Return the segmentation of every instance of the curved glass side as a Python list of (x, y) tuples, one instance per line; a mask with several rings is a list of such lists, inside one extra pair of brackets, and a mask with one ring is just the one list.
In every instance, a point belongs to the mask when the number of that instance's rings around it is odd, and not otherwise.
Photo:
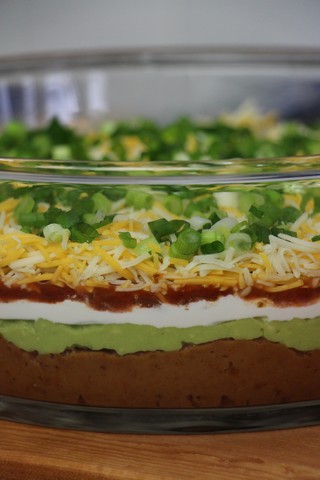
[(129, 409), (74, 406), (19, 399), (0, 395), (0, 418), (11, 421), (50, 427), (89, 431), (117, 433), (172, 434), (196, 434), (268, 430), (284, 428), (293, 428), (320, 424), (320, 401), (304, 402), (268, 406), (233, 408), (205, 409)]
[(288, 50), (274, 49), (269, 51), (258, 49), (215, 49), (202, 47), (195, 49), (131, 49), (127, 51), (103, 51), (73, 54), (21, 57), (2, 59), (0, 67), (0, 126), (11, 120), (19, 120), (31, 126), (44, 124), (49, 118), (57, 117), (65, 123), (71, 124), (75, 121), (86, 119), (95, 124), (108, 117), (114, 119), (144, 117), (156, 118), (161, 121), (169, 121), (180, 115), (209, 115), (226, 109), (232, 111), (249, 98), (264, 111), (276, 110), (282, 118), (297, 118), (309, 120), (318, 116), (320, 99), (319, 90), (319, 50)]
[(175, 184), (179, 185), (190, 184), (190, 177), (193, 184), (214, 184), (265, 182), (311, 179), (320, 178), (320, 155), (311, 156), (289, 157), (266, 159), (242, 159), (218, 160), (195, 162), (173, 161), (132, 162), (82, 161), (71, 160), (67, 161), (22, 159), (14, 158), (0, 158), (0, 180), (10, 180), (36, 182), (60, 183), (99, 184), (153, 184)]

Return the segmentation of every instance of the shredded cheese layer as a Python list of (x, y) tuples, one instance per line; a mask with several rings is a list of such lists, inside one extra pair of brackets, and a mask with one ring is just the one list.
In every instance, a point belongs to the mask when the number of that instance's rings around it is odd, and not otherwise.
[(131, 207), (124, 207), (115, 217), (112, 223), (99, 229), (100, 236), (90, 243), (78, 243), (70, 241), (62, 243), (50, 243), (43, 237), (22, 232), (13, 217), (13, 211), (19, 201), (10, 198), (0, 203), (0, 279), (4, 284), (25, 286), (37, 282), (49, 282), (59, 287), (67, 286), (74, 288), (82, 286), (89, 288), (114, 286), (117, 291), (147, 290), (153, 292), (165, 293), (169, 287), (177, 289), (186, 285), (210, 285), (222, 290), (231, 288), (242, 296), (248, 295), (254, 286), (267, 292), (280, 292), (301, 287), (318, 287), (320, 283), (320, 242), (312, 242), (310, 238), (320, 232), (320, 214), (310, 216), (304, 211), (294, 224), (297, 238), (281, 233), (277, 236), (270, 235), (269, 244), (256, 243), (251, 251), (237, 254), (232, 246), (220, 253), (194, 256), (190, 261), (170, 257), (168, 245), (156, 243), (149, 245), (150, 251), (137, 256), (135, 251), (124, 246), (119, 237), (120, 232), (128, 232), (138, 241), (151, 237), (148, 222), (161, 218), (172, 219), (178, 218), (157, 201), (150, 210), (135, 210)]

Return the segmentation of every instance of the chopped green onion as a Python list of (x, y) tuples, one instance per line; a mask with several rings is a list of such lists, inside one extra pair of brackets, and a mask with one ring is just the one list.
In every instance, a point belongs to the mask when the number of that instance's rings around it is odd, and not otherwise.
[(14, 190), (12, 185), (8, 183), (4, 183), (2, 184), (1, 185), (0, 198), (0, 202), (1, 202), (10, 197), (14, 195), (13, 194)]
[(17, 206), (15, 207), (14, 212), (14, 216), (19, 222), (20, 215), (22, 214), (31, 213), (35, 206), (35, 202), (34, 199), (30, 196), (29, 195), (22, 197), (22, 198)]
[(117, 127), (117, 123), (114, 121), (105, 121), (100, 127), (100, 132), (105, 135), (108, 136), (110, 136), (116, 131)]
[[(32, 185), (34, 186), (29, 186), (27, 187), (28, 191), (28, 195), (32, 196), (32, 197), (35, 201), (36, 202), (47, 202), (47, 203), (51, 204), (55, 202), (55, 197), (56, 189), (55, 189), (48, 185)], [(14, 191), (17, 193), (18, 189)]]
[(74, 210), (66, 211), (53, 207), (48, 209), (45, 213), (45, 217), (48, 224), (52, 223), (56, 223), (61, 225), (64, 228), (69, 228), (79, 222), (79, 215)]
[(272, 229), (271, 227), (271, 234), (275, 236), (278, 236), (280, 233), (292, 236), (293, 237), (297, 237), (297, 233), (293, 231), (286, 229), (277, 227), (273, 227)]
[(190, 202), (186, 207), (184, 211), (184, 215), (188, 218), (189, 218), (194, 215), (198, 215), (202, 213), (201, 210), (197, 204), (197, 203)]
[(224, 236), (224, 238), (227, 238), (230, 234), (231, 229), (235, 227), (238, 223), (238, 222), (235, 218), (231, 217), (225, 217), (214, 224), (211, 228), (211, 230), (216, 232)]
[(52, 223), (54, 224), (52, 224), (46, 225), (43, 229), (43, 234), (45, 239), (49, 242), (53, 243), (57, 243), (62, 242), (65, 237), (69, 238), (70, 234), (70, 230), (66, 229), (64, 229), (61, 225)]
[(94, 204), (95, 210), (96, 211), (100, 211), (106, 214), (110, 213), (111, 208), (112, 204), (110, 200), (102, 193), (100, 192), (96, 192), (98, 193), (93, 194), (92, 199)]
[(248, 219), (250, 224), (255, 223), (257, 218), (260, 224), (264, 225), (265, 227), (269, 227), (273, 226), (275, 222), (279, 221), (281, 218), (281, 214), (282, 210), (275, 205), (270, 201), (266, 199), (266, 203), (262, 205), (258, 208), (254, 205), (251, 206), (249, 210), (249, 215)]
[(250, 209), (249, 207), (249, 212), (255, 216), (256, 217), (260, 219), (264, 216), (264, 212), (260, 209), (258, 209), (255, 205), (251, 205)]
[(313, 199), (314, 204), (313, 209), (313, 213), (319, 213), (320, 211), (320, 197), (316, 196), (314, 196)]
[(15, 142), (21, 142), (25, 140), (28, 134), (28, 132), (26, 128), (26, 126), (19, 122), (15, 121), (8, 122), (5, 126), (3, 130), (2, 135), (7, 137), (8, 138), (9, 138)]
[(209, 216), (209, 219), (212, 225), (216, 223), (222, 219), (225, 215), (224, 212), (219, 212), (219, 215), (216, 210)]
[(250, 236), (248, 234), (240, 232), (241, 233), (232, 233), (228, 238), (225, 245), (226, 249), (232, 247), (235, 249), (236, 253), (240, 253), (244, 251), (248, 251), (251, 249), (252, 245), (252, 240)]
[(223, 191), (219, 191), (213, 194), (216, 200), (219, 207), (228, 208), (237, 208), (239, 203), (239, 193), (234, 191), (231, 191), (225, 190)]
[(305, 211), (306, 209), (306, 207), (309, 202), (309, 201), (313, 199), (313, 193), (310, 192), (312, 191), (308, 189), (304, 195), (303, 194), (302, 200), (300, 206), (301, 211)]
[(173, 160), (176, 161), (186, 161), (190, 160), (190, 156), (187, 152), (181, 151), (177, 152), (173, 155)]
[(184, 226), (189, 226), (188, 222), (181, 220), (173, 220), (169, 221), (163, 218), (157, 220), (149, 222), (148, 225), (153, 235), (159, 243), (160, 242), (164, 241), (169, 235), (174, 234), (181, 230)]
[(120, 232), (119, 234), (119, 238), (120, 238), (124, 246), (127, 248), (133, 249), (134, 248), (137, 246), (137, 240), (132, 237), (130, 233), (131, 232)]
[(44, 226), (46, 223), (44, 214), (39, 212), (32, 212), (28, 213), (20, 214), (19, 219), (20, 222), (23, 227), (27, 227), (25, 226), (37, 228)]
[(304, 187), (300, 184), (292, 182), (285, 182), (283, 185), (283, 192), (289, 194), (300, 194), (304, 192), (305, 191), (305, 187)]
[(31, 227), (25, 226), (21, 226), (21, 232), (28, 233), (28, 234), (32, 234), (33, 232), (33, 228)]
[(214, 198), (210, 195), (211, 196), (207, 196), (196, 202), (191, 201), (186, 207), (184, 211), (185, 216), (188, 218), (192, 217), (194, 215), (201, 215), (204, 213), (208, 214), (212, 209), (216, 207), (217, 204)]
[(208, 219), (198, 215), (195, 215), (191, 217), (189, 222), (191, 227), (196, 230), (201, 230), (204, 228), (210, 228), (211, 226), (211, 222), (208, 221)]
[(69, 145), (57, 145), (53, 147), (52, 152), (52, 158), (56, 160), (70, 160), (72, 157), (72, 153), (71, 149)]
[(89, 224), (89, 225), (93, 225), (97, 224), (104, 219), (104, 215), (99, 215), (100, 210), (99, 212), (95, 213), (87, 213), (82, 216), (82, 218), (83, 222)]
[(241, 211), (247, 214), (250, 209), (251, 206), (254, 205), (258, 206), (262, 205), (264, 201), (263, 196), (257, 193), (250, 191), (246, 192), (241, 192), (239, 196), (239, 204), (238, 206), (240, 210)]
[(96, 229), (92, 226), (84, 223), (78, 223), (71, 227), (71, 237), (70, 237), (72, 241), (80, 243), (86, 243), (84, 242), (90, 243), (96, 238), (100, 235), (99, 234)]
[(176, 195), (169, 195), (166, 199), (164, 204), (167, 209), (171, 212), (177, 215), (179, 215), (182, 213), (182, 209), (183, 207), (181, 198)]
[(265, 244), (269, 244), (269, 238), (270, 232), (269, 228), (268, 228), (260, 222), (254, 222), (256, 223), (250, 225), (250, 227), (244, 229), (241, 233), (245, 233), (249, 235), (253, 243), (257, 242), (261, 242)]
[(281, 213), (281, 209), (274, 205), (267, 204), (263, 206), (263, 208), (265, 213), (265, 217), (266, 217), (270, 218), (273, 222), (277, 221), (280, 217)]
[(92, 225), (95, 229), (97, 229), (109, 224), (112, 222), (115, 216), (115, 214), (113, 214), (105, 217), (99, 222)]
[(282, 195), (280, 192), (273, 189), (266, 188), (263, 192), (263, 196), (265, 197), (264, 203), (267, 209), (269, 209), (270, 205), (271, 204), (277, 207), (277, 209), (281, 208), (283, 206), (284, 200)]
[(150, 209), (153, 203), (153, 196), (145, 192), (136, 190), (129, 190), (126, 196), (126, 201), (129, 206), (133, 206), (135, 210), (146, 209)]
[(111, 186), (113, 187), (105, 187), (101, 193), (102, 193), (109, 199), (113, 201), (116, 201), (122, 199), (126, 196), (127, 190), (125, 187), (115, 187)]
[(288, 206), (283, 209), (281, 213), (280, 220), (281, 220), (286, 223), (292, 223), (296, 221), (302, 214), (299, 209), (296, 208), (291, 206)]
[(210, 229), (206, 230), (204, 228), (201, 233), (201, 245), (209, 244), (217, 241), (223, 244), (225, 240), (225, 239), (224, 235), (216, 231)]
[(37, 134), (31, 141), (31, 146), (34, 151), (38, 157), (45, 158), (49, 158), (50, 156), (51, 151), (52, 147), (52, 143), (49, 136), (45, 134)]
[[(261, 220), (260, 218), (259, 222), (253, 222), (260, 225), (262, 225), (266, 228), (270, 228), (275, 223), (276, 219), (272, 218), (267, 215), (265, 215)], [(249, 217), (249, 222), (250, 224), (251, 220)]]
[(217, 206), (217, 203), (215, 198), (211, 195), (205, 197), (196, 202), (196, 204), (198, 208), (201, 212), (206, 213), (210, 212), (212, 209), (213, 208)]
[(225, 247), (223, 243), (219, 241), (214, 241), (211, 243), (207, 243), (201, 246), (201, 250), (203, 254), (210, 254), (219, 253), (225, 250)]
[(151, 236), (139, 242), (137, 246), (135, 248), (135, 252), (137, 256), (139, 256), (147, 253), (150, 254), (153, 249), (154, 245), (159, 246), (159, 244), (154, 236)]
[(95, 208), (94, 203), (92, 198), (88, 196), (85, 196), (85, 197), (74, 200), (76, 201), (69, 200), (69, 205), (71, 205), (73, 211), (80, 215), (87, 213), (95, 213)]
[(243, 221), (241, 222), (240, 222), (236, 225), (230, 230), (230, 233), (237, 233), (241, 231), (245, 228), (248, 227), (248, 223), (247, 221)]
[(176, 241), (171, 246), (169, 252), (170, 256), (177, 258), (188, 259), (192, 258), (198, 250), (201, 244), (201, 234), (195, 230), (190, 228), (185, 228), (179, 235)]
[(320, 235), (316, 235), (314, 236), (313, 236), (311, 240), (312, 240), (312, 242), (320, 241)]

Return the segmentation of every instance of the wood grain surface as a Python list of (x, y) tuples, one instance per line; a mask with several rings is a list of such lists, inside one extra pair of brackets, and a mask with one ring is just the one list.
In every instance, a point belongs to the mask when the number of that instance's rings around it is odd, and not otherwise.
[(204, 480), (211, 479), (228, 480), (242, 480), (257, 479), (261, 480), (288, 479), (311, 480), (320, 479), (320, 427), (315, 427), (267, 432), (180, 436), (152, 435), (133, 435), (90, 433), (43, 428), (0, 421), (0, 480), (174, 480), (181, 479)]

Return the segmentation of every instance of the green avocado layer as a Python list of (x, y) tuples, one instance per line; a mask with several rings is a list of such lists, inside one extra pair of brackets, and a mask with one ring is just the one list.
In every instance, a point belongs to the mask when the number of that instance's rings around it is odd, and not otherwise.
[(186, 343), (198, 344), (226, 338), (250, 340), (260, 338), (264, 338), (273, 342), (277, 342), (301, 351), (308, 351), (320, 348), (320, 317), (309, 319), (299, 319), (295, 318), (289, 321), (269, 321), (264, 317), (256, 317), (230, 321), (208, 326), (199, 326), (184, 328), (170, 327), (158, 328), (153, 326), (128, 324), (88, 325), (69, 325), (54, 323), (44, 319), (39, 319), (35, 321), (23, 320), (0, 320), (0, 334), (9, 342), (26, 351), (36, 351), (42, 354), (56, 354), (61, 353), (68, 349), (78, 347), (92, 350), (111, 349), (122, 355), (142, 351), (153, 351), (157, 350), (170, 351), (178, 350)]

